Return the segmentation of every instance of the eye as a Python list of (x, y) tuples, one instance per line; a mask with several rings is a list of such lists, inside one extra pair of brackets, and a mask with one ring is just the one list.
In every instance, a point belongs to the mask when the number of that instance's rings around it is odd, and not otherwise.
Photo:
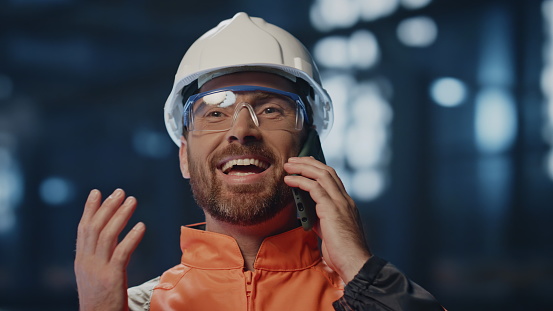
[(197, 120), (201, 122), (212, 122), (210, 123), (219, 122), (223, 122), (229, 119), (229, 114), (222, 110), (214, 109), (209, 109), (211, 110), (207, 111), (202, 115), (197, 117)]
[(206, 117), (212, 117), (216, 118), (224, 116), (222, 115), (224, 114), (220, 111), (210, 111), (212, 112), (208, 112), (205, 116)]
[(265, 114), (269, 114), (278, 113), (281, 111), (275, 107), (268, 107), (263, 110), (264, 115)]
[(260, 109), (260, 113), (258, 113), (258, 116), (268, 118), (279, 118), (283, 117), (287, 114), (285, 110), (281, 107), (277, 105), (266, 105)]

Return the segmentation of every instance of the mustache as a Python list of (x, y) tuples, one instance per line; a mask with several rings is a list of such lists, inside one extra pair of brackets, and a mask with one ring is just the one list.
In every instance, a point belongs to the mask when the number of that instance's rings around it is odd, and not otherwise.
[(246, 154), (250, 154), (259, 156), (265, 158), (272, 163), (276, 163), (277, 155), (268, 148), (262, 143), (256, 143), (254, 144), (243, 145), (237, 144), (231, 144), (226, 147), (215, 155), (212, 160), (212, 168), (226, 157), (233, 156), (240, 156)]

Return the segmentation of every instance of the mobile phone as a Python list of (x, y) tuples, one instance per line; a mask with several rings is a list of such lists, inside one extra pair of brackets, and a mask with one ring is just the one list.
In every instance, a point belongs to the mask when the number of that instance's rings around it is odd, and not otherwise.
[[(316, 204), (311, 197), (309, 193), (298, 188), (292, 188), (292, 191), (297, 210), (297, 214), (304, 230), (308, 231), (312, 228), (317, 219), (315, 207)], [(308, 136), (298, 156), (299, 157), (313, 156), (316, 159), (326, 164), (319, 137), (315, 130), (311, 129), (308, 134)]]

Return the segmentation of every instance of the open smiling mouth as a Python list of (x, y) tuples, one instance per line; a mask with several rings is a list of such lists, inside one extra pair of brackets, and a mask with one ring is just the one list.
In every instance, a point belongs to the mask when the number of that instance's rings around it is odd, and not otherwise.
[(270, 165), (269, 163), (256, 159), (247, 158), (249, 159), (234, 159), (227, 162), (221, 167), (222, 172), (228, 175), (243, 176), (255, 174), (258, 174), (266, 170)]

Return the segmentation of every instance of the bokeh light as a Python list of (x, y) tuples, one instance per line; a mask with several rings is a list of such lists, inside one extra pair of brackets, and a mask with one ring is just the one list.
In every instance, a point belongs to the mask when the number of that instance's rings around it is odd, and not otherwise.
[(445, 77), (443, 78), (439, 78), (432, 82), (430, 89), (430, 93), (433, 100), (439, 105), (446, 107), (454, 107), (460, 105), (465, 99), (467, 95), (466, 85), (461, 81), (457, 79), (449, 77)]
[(400, 23), (397, 28), (397, 35), (399, 39), (404, 45), (412, 47), (426, 47), (432, 44), (436, 40), (438, 33), (438, 29), (436, 24), (433, 19), (425, 16), (419, 16), (406, 19), (401, 22)]
[(356, 24), (359, 17), (358, 0), (318, 0), (313, 3), (310, 10), (310, 19), (313, 26), (320, 31), (328, 31), (337, 28), (347, 28)]
[(40, 186), (39, 190), (41, 198), (44, 202), (48, 204), (53, 206), (65, 204), (69, 202), (73, 197), (73, 193), (74, 187), (72, 183), (68, 180), (64, 178), (56, 176), (52, 176), (43, 180)]
[(380, 55), (378, 43), (375, 37), (370, 31), (364, 30), (358, 30), (352, 34), (349, 38), (344, 36), (328, 36), (321, 39), (314, 45), (314, 55), (320, 65), (329, 68), (343, 68), (341, 69), (352, 68), (367, 69), (373, 66), (378, 62)]
[(544, 20), (544, 34), (545, 38), (542, 50), (543, 56), (543, 61), (544, 65), (541, 74), (541, 89), (544, 96), (544, 117), (545, 121), (543, 127), (543, 134), (544, 140), (549, 144), (550, 149), (545, 161), (547, 163), (546, 167), (546, 171), (553, 181), (553, 0), (549, 0), (542, 3), (542, 13)]
[(513, 97), (508, 92), (501, 88), (495, 88), (492, 87), (483, 89), (476, 97), (475, 123), (476, 141), (478, 149), (484, 153), (495, 154), (503, 152), (509, 149), (513, 143), (516, 135), (517, 123)]
[(361, 19), (365, 21), (373, 21), (390, 15), (394, 13), (397, 9), (399, 4), (398, 0), (359, 0)]
[(24, 189), (23, 176), (20, 169), (20, 164), (14, 156), (12, 151), (8, 148), (0, 146), (0, 234), (10, 232), (14, 227), (16, 223), (16, 210), (22, 200)]
[(431, 3), (433, 1), (431, 0), (401, 0), (401, 5), (407, 9), (416, 10), (414, 9), (419, 9), (425, 7)]
[(166, 133), (163, 133), (146, 129), (140, 129), (134, 132), (132, 143), (135, 151), (142, 156), (159, 159), (169, 156), (172, 150), (173, 146), (172, 142), (168, 139)]
[(359, 199), (365, 201), (370, 201), (376, 198), (381, 195), (385, 188), (385, 181), (384, 176), (380, 170), (370, 169), (363, 170), (357, 171), (352, 175), (352, 180), (351, 187), (353, 195)]

